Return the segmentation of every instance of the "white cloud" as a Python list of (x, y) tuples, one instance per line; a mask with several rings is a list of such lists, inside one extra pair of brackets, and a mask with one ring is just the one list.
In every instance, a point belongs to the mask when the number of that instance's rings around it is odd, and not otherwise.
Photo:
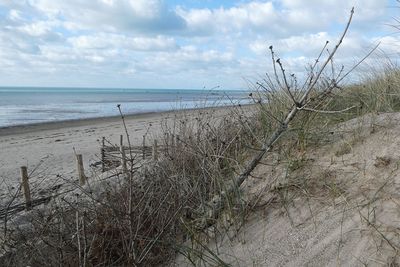
[(266, 40), (259, 40), (255, 41), (250, 44), (250, 49), (260, 56), (266, 53), (269, 46), (273, 44), (278, 50), (280, 53), (301, 52), (305, 55), (314, 54), (318, 52), (325, 44), (325, 42), (331, 40), (332, 36), (329, 36), (327, 32), (320, 32), (315, 34), (310, 34), (298, 36), (291, 36), (291, 37), (274, 40), (267, 40), (271, 43), (267, 44)]
[(369, 20), (377, 18), (381, 16), (384, 11), (388, 8), (389, 1), (385, 0), (378, 1), (376, 0), (282, 0), (282, 4), (285, 10), (289, 10), (291, 12), (296, 12), (301, 11), (309, 15), (314, 18), (319, 18), (315, 23), (319, 23), (322, 21), (326, 21), (347, 19), (348, 13), (352, 7), (356, 7), (357, 20)]
[(299, 34), (303, 32), (312, 33), (316, 31), (326, 31), (330, 25), (347, 21), (351, 8), (356, 6), (356, 14), (354, 20), (357, 27), (364, 27), (365, 22), (371, 22), (382, 17), (387, 10), (387, 1), (371, 0), (336, 0), (283, 0), (281, 1), (253, 1), (227, 8), (203, 9), (189, 9), (177, 8), (177, 13), (185, 19), (189, 31), (193, 34), (217, 34), (241, 31), (245, 32), (256, 32), (266, 34), (270, 36), (285, 37)]
[(205, 51), (193, 46), (183, 46), (179, 50), (166, 52), (160, 52), (146, 56), (144, 59), (129, 65), (131, 68), (133, 66), (137, 73), (144, 72), (157, 74), (161, 74), (160, 70), (164, 70), (161, 72), (171, 74), (190, 72), (197, 72), (195, 73), (211, 70), (218, 72), (223, 72), (225, 68), (229, 67), (231, 64), (235, 64), (235, 60), (232, 54), (227, 52), (221, 52), (214, 50), (209, 50)]
[(61, 0), (31, 0), (32, 6), (52, 17), (61, 17), (76, 23), (75, 26), (80, 25), (82, 29), (87, 29), (117, 31), (157, 32), (178, 30), (184, 27), (184, 21), (172, 11), (168, 9), (165, 3), (160, 0), (110, 0), (106, 1), (102, 0), (94, 0), (90, 1), (84, 0), (71, 0), (67, 1)]
[(393, 55), (400, 52), (398, 38), (394, 36), (380, 38), (386, 34), (381, 31), (386, 21), (391, 19), (387, 0), (255, 0), (235, 1), (227, 6), (207, 7), (207, 2), (203, 2), (203, 8), (190, 7), (191, 0), (182, 5), (172, 6), (170, 1), (164, 0), (0, 0), (0, 14), (5, 14), (0, 19), (0, 78), (4, 84), (45, 84), (50, 81), (66, 87), (76, 81), (86, 85), (100, 86), (197, 87), (208, 83), (236, 87), (243, 86), (243, 77), (249, 77), (270, 70), (268, 46), (273, 45), (275, 50), (291, 70), (298, 72), (304, 71), (304, 64), (311, 62), (327, 40), (334, 44), (348, 17), (351, 6), (356, 5), (354, 21), (338, 55), (338, 62), (352, 62), (356, 55), (362, 55), (369, 46), (378, 39), (383, 40), (382, 49)]
[(17, 10), (13, 9), (11, 9), (8, 16), (11, 19), (9, 20), (16, 21), (22, 20), (21, 12)]
[[(269, 52), (268, 46), (273, 45), (275, 48), (276, 52), (283, 56), (287, 55), (288, 56), (295, 54), (301, 54), (302, 56), (311, 57), (318, 55), (328, 40), (329, 43), (327, 48), (333, 51), (333, 46), (337, 43), (339, 36), (334, 36), (325, 31), (313, 34), (305, 34), (298, 36), (293, 36), (285, 38), (270, 40), (255, 40), (249, 44), (249, 48), (258, 55), (264, 55)], [(341, 56), (347, 56), (353, 54), (357, 51), (362, 51), (364, 43), (366, 45), (371, 44), (361, 36), (352, 34), (350, 33), (344, 40), (341, 46), (342, 49)]]
[(399, 56), (400, 52), (400, 36), (396, 35), (397, 36), (387, 36), (377, 39), (376, 41), (381, 43), (380, 48), (380, 50), (384, 52), (387, 55), (391, 57), (397, 58)]
[(246, 28), (253, 29), (268, 28), (272, 22), (276, 19), (276, 12), (272, 2), (251, 2), (249, 3), (226, 9), (222, 7), (217, 9), (195, 9), (185, 10), (181, 8), (177, 9), (178, 14), (184, 18), (190, 31), (194, 33), (198, 32), (201, 33), (227, 32), (237, 30), (242, 30)]
[(179, 48), (175, 41), (172, 37), (159, 36), (155, 37), (128, 37), (124, 35), (114, 34), (96, 34), (94, 35), (84, 35), (76, 37), (72, 37), (68, 39), (74, 48), (79, 49), (125, 49), (137, 51), (152, 51), (173, 50)]
[(44, 36), (51, 33), (52, 31), (52, 26), (45, 22), (41, 21), (39, 22), (34, 23), (30, 24), (27, 24), (17, 27), (16, 30), (32, 36)]

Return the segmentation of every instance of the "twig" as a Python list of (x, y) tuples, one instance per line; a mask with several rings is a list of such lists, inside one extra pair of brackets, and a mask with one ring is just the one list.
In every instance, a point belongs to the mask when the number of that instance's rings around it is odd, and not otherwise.
[[(17, 197), (21, 189), (22, 185), (21, 183), (20, 185), (11, 198), (5, 209), (4, 218), (4, 237), (8, 236), (7, 235), (7, 225), (8, 217), (7, 219), (8, 213), (8, 209), (9, 211), (10, 207), (14, 201)], [(0, 219), (1, 217), (1, 209), (0, 211)]]
[(285, 71), (281, 62), (280, 59), (277, 59), (277, 63), (279, 64), (281, 70), (285, 85), (287, 93), (288, 93), (291, 99), (296, 106), (300, 105), (299, 104), (291, 92), (291, 89), (288, 83)]
[(342, 110), (333, 111), (325, 110), (318, 110), (310, 108), (302, 107), (298, 108), (298, 110), (308, 111), (313, 112), (327, 114), (333, 114), (342, 113), (348, 111), (357, 107), (359, 106), (355, 105), (350, 107), (349, 107)]

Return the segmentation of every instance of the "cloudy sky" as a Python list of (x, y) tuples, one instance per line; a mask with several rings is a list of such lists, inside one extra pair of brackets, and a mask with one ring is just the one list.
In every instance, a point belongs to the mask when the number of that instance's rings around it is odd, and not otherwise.
[(272, 44), (291, 72), (301, 74), (306, 64), (312, 61), (326, 40), (335, 41), (340, 34), (348, 17), (351, 7), (355, 6), (354, 22), (337, 60), (350, 65), (377, 42), (381, 42), (381, 50), (394, 59), (400, 51), (400, 34), (391, 26), (400, 15), (399, 3), (394, 0), (260, 0), (256, 1), (246, 0), (237, 1), (219, 0), (0, 0), (0, 86), (122, 87), (137, 88), (211, 88), (219, 85), (222, 89), (246, 88), (246, 81), (255, 79), (271, 69), (267, 47)]

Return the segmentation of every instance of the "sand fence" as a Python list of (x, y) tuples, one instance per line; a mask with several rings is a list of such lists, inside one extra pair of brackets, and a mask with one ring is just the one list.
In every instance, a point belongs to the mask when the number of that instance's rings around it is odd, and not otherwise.
[[(177, 152), (177, 147), (180, 143), (179, 136), (174, 134), (167, 134), (162, 146), (156, 138), (151, 141), (146, 140), (146, 136), (143, 136), (142, 144), (135, 146), (125, 146), (123, 140), (123, 135), (120, 135), (120, 141), (118, 145), (114, 145), (107, 141), (105, 137), (102, 138), (100, 153), (101, 156), (100, 161), (90, 164), (90, 167), (96, 168), (100, 167), (101, 171), (107, 177), (103, 179), (115, 177), (121, 174), (125, 175), (137, 169), (138, 168), (133, 166), (140, 162), (157, 162), (160, 157), (169, 153)], [(48, 202), (54, 197), (58, 197), (62, 194), (67, 194), (74, 190), (67, 190), (59, 194), (52, 194), (35, 198), (32, 197), (30, 183), (28, 168), (27, 166), (20, 166), (20, 176), (21, 174), (19, 189), (23, 194), (23, 201), (14, 205), (8, 205), (0, 209), (0, 220), (7, 220), (8, 215), (12, 215), (25, 210), (28, 211), (35, 207)], [(80, 187), (85, 186), (90, 178), (85, 173), (83, 154), (75, 154), (77, 179)], [(118, 169), (117, 173), (110, 174), (110, 171)], [(15, 198), (8, 202), (13, 203)], [(146, 143), (151, 143), (150, 146)]]

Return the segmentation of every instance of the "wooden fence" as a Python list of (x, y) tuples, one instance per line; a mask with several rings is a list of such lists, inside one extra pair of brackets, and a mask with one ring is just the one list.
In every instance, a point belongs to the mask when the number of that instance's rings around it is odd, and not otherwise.
[[(102, 172), (108, 171), (122, 165), (122, 173), (127, 173), (128, 169), (127, 164), (131, 159), (137, 161), (150, 159), (149, 160), (157, 161), (160, 154), (174, 147), (178, 143), (179, 137), (172, 135), (166, 137), (166, 145), (162, 146), (159, 145), (157, 140), (153, 140), (153, 145), (146, 145), (146, 140), (145, 135), (141, 146), (125, 146), (123, 143), (123, 137), (121, 134), (119, 145), (106, 145), (105, 138), (102, 138), (101, 155), (101, 161), (91, 164), (91, 166), (97, 166), (101, 165)], [(4, 219), (7, 220), (7, 215), (19, 212), (23, 210), (29, 210), (38, 205), (48, 202), (54, 196), (47, 196), (36, 199), (32, 199), (27, 166), (22, 166), (20, 169), (21, 177), (20, 188), (22, 191), (24, 198), (24, 202), (16, 205), (11, 205), (12, 201), (3, 208), (0, 208), (0, 219)], [(79, 185), (84, 186), (88, 178), (85, 174), (82, 154), (76, 154), (76, 162)]]
[(106, 144), (104, 136), (102, 140), (101, 155), (101, 160), (93, 165), (101, 165), (102, 172), (104, 172), (122, 165), (124, 169), (129, 158), (130, 159), (137, 161), (143, 159), (141, 160), (151, 159), (155, 161), (158, 160), (160, 154), (166, 151), (170, 148), (176, 146), (178, 137), (177, 135), (172, 135), (171, 134), (172, 138), (167, 137), (166, 140), (167, 140), (166, 145), (159, 145), (158, 140), (154, 139), (152, 145), (147, 145), (145, 135), (143, 138), (142, 145), (138, 146), (139, 145), (125, 146), (123, 143), (123, 137), (121, 134), (120, 139), (120, 144), (118, 145)]

